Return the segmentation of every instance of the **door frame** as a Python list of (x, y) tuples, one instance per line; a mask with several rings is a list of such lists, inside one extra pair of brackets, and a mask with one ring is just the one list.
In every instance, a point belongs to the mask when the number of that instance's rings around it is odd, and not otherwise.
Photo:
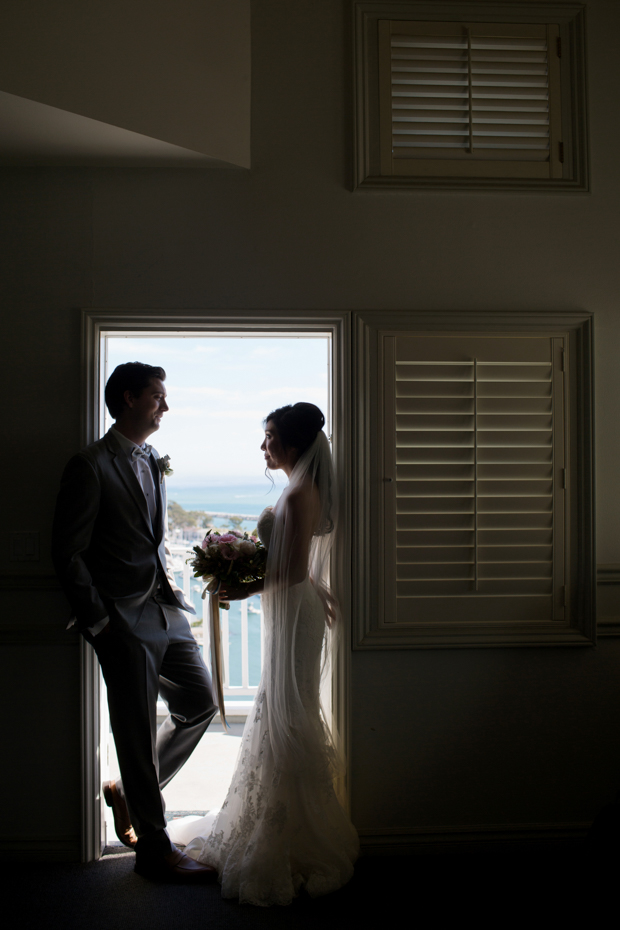
[[(82, 314), (81, 354), (82, 358), (82, 392), (81, 439), (83, 447), (99, 438), (103, 367), (100, 355), (101, 336), (107, 332), (139, 335), (150, 332), (190, 335), (211, 333), (237, 335), (245, 333), (330, 333), (332, 340), (332, 431), (336, 473), (340, 492), (340, 515), (341, 539), (332, 566), (335, 588), (342, 606), (343, 631), (336, 654), (332, 660), (332, 710), (339, 747), (345, 759), (350, 760), (350, 683), (352, 564), (352, 504), (351, 361), (351, 337), (352, 315), (350, 311), (289, 310), (267, 310), (83, 309)], [(100, 673), (94, 650), (82, 639), (81, 647), (82, 861), (91, 861), (101, 856), (105, 834), (102, 827), (100, 737)], [(350, 779), (348, 773), (336, 787), (343, 805), (348, 809)]]

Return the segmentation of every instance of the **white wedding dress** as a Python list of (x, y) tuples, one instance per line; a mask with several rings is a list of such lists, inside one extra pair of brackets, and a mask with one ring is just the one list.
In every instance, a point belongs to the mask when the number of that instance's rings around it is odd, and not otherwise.
[[(217, 869), (223, 897), (262, 906), (289, 904), (303, 887), (310, 896), (324, 895), (341, 887), (351, 878), (359, 849), (358, 835), (337, 799), (333, 787), (335, 757), (321, 712), (319, 693), (322, 649), (326, 631), (325, 610), (309, 578), (287, 589), (285, 625), (293, 632), (290, 668), (284, 673), (292, 698), (287, 703), (286, 733), (282, 731), (276, 698), (270, 699), (278, 647), (274, 633), (274, 595), (262, 594), (265, 630), (263, 676), (252, 712), (248, 717), (232, 781), (222, 810), (190, 825), (202, 834), (188, 843), (185, 853)], [(274, 512), (268, 508), (259, 517), (258, 531), (263, 544), (269, 549), (274, 523)], [(289, 733), (302, 734), (301, 741), (289, 740)]]

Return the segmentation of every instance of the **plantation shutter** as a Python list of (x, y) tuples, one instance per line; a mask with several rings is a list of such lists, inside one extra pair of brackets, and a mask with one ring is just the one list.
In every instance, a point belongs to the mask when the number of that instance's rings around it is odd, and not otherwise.
[(469, 24), (384, 21), (379, 22), (379, 55), (382, 174), (546, 178), (562, 177), (563, 144), (561, 134), (559, 27), (552, 25)]
[(386, 581), (386, 622), (423, 624), (503, 621), (533, 623), (565, 619), (564, 536), (565, 455), (563, 337), (396, 335), (384, 339), (384, 577)]

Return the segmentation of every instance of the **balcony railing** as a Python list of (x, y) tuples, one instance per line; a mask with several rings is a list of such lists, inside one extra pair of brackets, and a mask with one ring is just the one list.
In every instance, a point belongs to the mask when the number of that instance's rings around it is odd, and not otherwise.
[[(230, 685), (230, 660), (231, 644), (229, 624), (229, 611), (220, 610), (220, 620), (224, 670), (224, 679), (223, 684), (225, 697), (246, 697), (253, 700), (259, 686), (250, 684), (249, 665), (249, 649), (248, 600), (239, 601), (241, 612), (241, 685)], [(188, 602), (192, 603), (191, 585), (195, 582), (191, 569), (186, 560), (192, 553), (186, 544), (177, 544), (169, 546), (177, 569), (175, 573), (178, 578), (181, 560), (183, 573), (181, 586)], [(194, 629), (197, 641), (202, 645), (205, 660), (210, 667), (208, 597), (202, 600), (202, 627), (198, 630)], [(263, 616), (262, 608), (260, 612), (261, 648), (261, 660), (263, 641)]]

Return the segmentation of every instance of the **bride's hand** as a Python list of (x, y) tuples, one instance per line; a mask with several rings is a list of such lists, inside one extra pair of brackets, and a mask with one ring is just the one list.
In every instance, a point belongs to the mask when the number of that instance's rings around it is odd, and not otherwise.
[(222, 584), (219, 589), (218, 594), (220, 601), (224, 601), (241, 600), (246, 599), (249, 595), (248, 589), (249, 585), (244, 585), (236, 588), (232, 586), (226, 586)]
[(262, 592), (264, 588), (264, 581), (254, 581), (249, 583), (241, 585), (237, 587), (232, 586), (228, 586), (222, 583), (219, 588), (218, 593), (220, 600), (226, 601), (246, 599)]
[(338, 602), (331, 592), (320, 586), (316, 586), (313, 584), (325, 611), (327, 625), (331, 628), (338, 621), (339, 611), (339, 607)]

